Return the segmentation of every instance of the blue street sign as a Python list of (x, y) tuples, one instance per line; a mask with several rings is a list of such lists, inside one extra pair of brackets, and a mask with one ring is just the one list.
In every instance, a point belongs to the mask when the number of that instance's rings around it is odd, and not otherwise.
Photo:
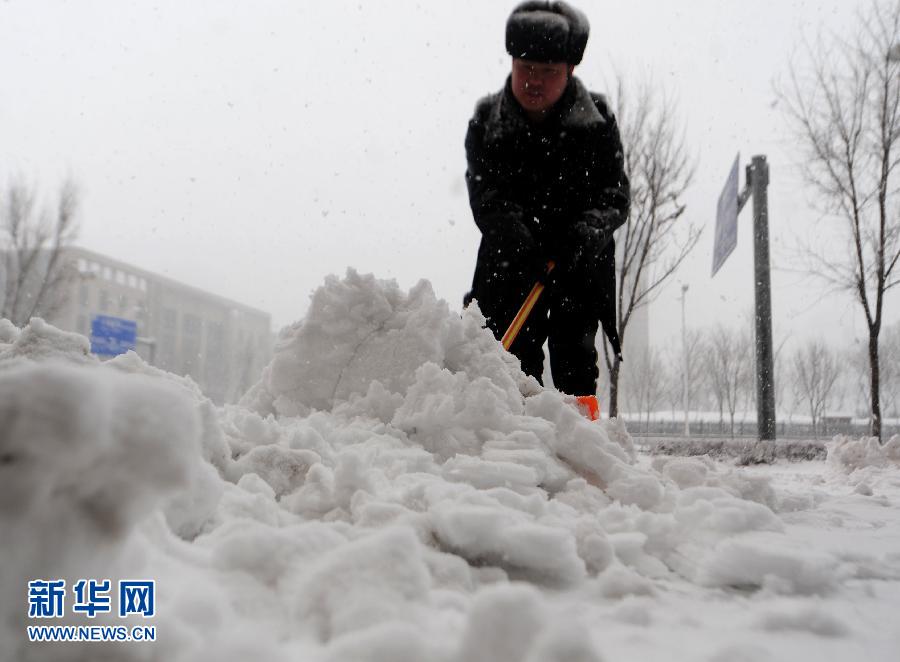
[(136, 348), (137, 330), (137, 322), (130, 320), (102, 315), (98, 315), (92, 318), (91, 335), (91, 352), (97, 355), (115, 356)]
[(739, 162), (739, 153), (735, 159), (727, 180), (718, 200), (713, 259), (712, 275), (713, 277), (737, 245), (737, 223), (739, 208), (738, 178)]

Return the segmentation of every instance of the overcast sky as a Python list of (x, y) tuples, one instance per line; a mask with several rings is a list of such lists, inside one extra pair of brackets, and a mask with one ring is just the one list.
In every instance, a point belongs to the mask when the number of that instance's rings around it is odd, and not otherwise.
[[(313, 289), (330, 273), (342, 274), (348, 266), (411, 286), (423, 277), (456, 308), (470, 282), (479, 236), (470, 216), (463, 178), (465, 128), (477, 98), (501, 87), (510, 67), (503, 42), (505, 20), (514, 3), (479, 0), (366, 2), (100, 1), (0, 0), (0, 179), (21, 173), (50, 194), (70, 172), (83, 192), (80, 245), (271, 312), (276, 328), (302, 317)], [(604, 1), (575, 3), (588, 14), (592, 29), (583, 65), (576, 72), (590, 88), (604, 92), (616, 68), (633, 81), (649, 75), (677, 101), (698, 166), (686, 216), (706, 228), (696, 252), (650, 311), (651, 337), (657, 345), (672, 342), (680, 330), (680, 283), (689, 283), (687, 310), (693, 326), (738, 319), (752, 308), (752, 221), (749, 204), (741, 216), (738, 248), (714, 279), (710, 279), (716, 201), (737, 151), (745, 165), (753, 154), (767, 154), (771, 165), (770, 219), (773, 241), (775, 338), (823, 335), (828, 341), (846, 343), (865, 336), (863, 317), (849, 297), (820, 298), (820, 286), (798, 282), (787, 248), (789, 237), (822, 228), (795, 166), (799, 158), (772, 89), (806, 32), (847, 29), (863, 0), (693, 0), (688, 3), (644, 0), (616, 3)]]

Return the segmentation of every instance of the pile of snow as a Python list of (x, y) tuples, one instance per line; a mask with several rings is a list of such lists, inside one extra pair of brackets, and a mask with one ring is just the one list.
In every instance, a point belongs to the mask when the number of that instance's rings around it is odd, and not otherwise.
[(893, 435), (889, 441), (882, 445), (876, 437), (854, 439), (838, 434), (829, 445), (827, 459), (830, 464), (843, 470), (849, 472), (870, 467), (875, 468), (900, 465), (900, 435)]
[(5, 368), (30, 361), (57, 359), (71, 363), (88, 364), (96, 364), (97, 360), (90, 352), (90, 340), (78, 334), (65, 332), (55, 328), (38, 318), (34, 318), (24, 330), (20, 331), (8, 319), (0, 319), (0, 368)]
[[(708, 458), (656, 458), (649, 468), (638, 465), (631, 439), (620, 421), (586, 421), (569, 397), (538, 386), (496, 342), (475, 307), (457, 315), (423, 282), (411, 290), (350, 271), (344, 279), (331, 278), (315, 293), (308, 317), (282, 332), (271, 365), (239, 405), (216, 409), (189, 380), (155, 370), (132, 353), (102, 364), (84, 353), (84, 341), (35, 320), (25, 329), (0, 329), (0, 496), (0, 556), (0, 659), (69, 659), (66, 646), (29, 647), (24, 641), (26, 581), (33, 578), (144, 577), (157, 580), (160, 641), (154, 645), (154, 660), (444, 660), (551, 661), (601, 659), (603, 639), (576, 615), (550, 608), (551, 596), (583, 595), (594, 601), (654, 595), (658, 581), (682, 581), (718, 589), (760, 589), (786, 595), (824, 594), (855, 573), (853, 563), (799, 546), (784, 535), (777, 496), (766, 479), (717, 468)], [(146, 648), (103, 643), (103, 654), (122, 660), (146, 659)]]
[(17, 339), (20, 334), (19, 330), (10, 320), (3, 318), (5, 319), (0, 319), (0, 352), (7, 350), (9, 345), (11, 345)]

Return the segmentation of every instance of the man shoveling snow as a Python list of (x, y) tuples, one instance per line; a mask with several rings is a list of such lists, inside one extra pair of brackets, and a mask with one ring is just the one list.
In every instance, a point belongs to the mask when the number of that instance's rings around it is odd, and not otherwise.
[[(467, 167), (466, 177), (473, 216), (482, 234), (472, 288), (465, 298), (466, 304), (476, 299), (497, 339), (503, 337), (536, 280), (547, 281), (547, 292), (537, 303), (508, 349), (521, 360), (523, 371), (541, 381), (544, 360), (543, 343), (548, 340), (553, 383), (562, 392), (581, 396), (595, 396), (598, 374), (595, 338), (600, 323), (617, 355), (621, 349), (615, 326), (615, 247), (612, 233), (626, 221), (630, 202), (629, 182), (624, 170), (624, 156), (616, 121), (603, 96), (588, 91), (572, 71), (581, 62), (590, 29), (585, 15), (563, 2), (523, 2), (513, 11), (506, 25), (506, 50), (512, 57), (512, 71), (502, 91), (479, 100), (466, 137)], [(548, 261), (556, 265), (548, 274)]]

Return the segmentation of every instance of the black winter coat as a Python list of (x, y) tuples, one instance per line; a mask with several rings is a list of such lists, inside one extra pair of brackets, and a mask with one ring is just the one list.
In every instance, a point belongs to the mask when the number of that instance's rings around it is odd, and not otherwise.
[[(585, 288), (578, 295), (588, 298), (614, 349), (618, 351), (615, 310), (616, 291), (614, 230), (625, 222), (630, 204), (629, 182), (625, 172), (623, 150), (615, 117), (602, 96), (589, 92), (577, 77), (572, 77), (561, 99), (542, 123), (531, 123), (513, 96), (509, 78), (503, 90), (479, 101), (466, 133), (467, 170), (466, 177), (473, 216), (482, 234), (471, 297), (481, 300), (495, 295), (497, 271), (508, 267), (508, 259), (524, 236), (538, 246), (539, 262), (554, 258), (563, 270), (580, 249), (592, 252), (581, 263), (587, 267), (579, 279)], [(591, 227), (595, 239), (584, 246), (584, 227)], [(527, 277), (529, 290), (538, 274), (532, 269)], [(497, 254), (505, 255), (498, 265)]]

